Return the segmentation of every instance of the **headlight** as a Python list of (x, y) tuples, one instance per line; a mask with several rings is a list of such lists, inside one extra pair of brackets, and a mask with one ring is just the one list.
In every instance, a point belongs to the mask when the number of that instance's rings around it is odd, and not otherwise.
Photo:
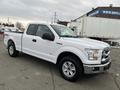
[(85, 49), (88, 55), (88, 60), (98, 60), (99, 56), (99, 50), (97, 49)]

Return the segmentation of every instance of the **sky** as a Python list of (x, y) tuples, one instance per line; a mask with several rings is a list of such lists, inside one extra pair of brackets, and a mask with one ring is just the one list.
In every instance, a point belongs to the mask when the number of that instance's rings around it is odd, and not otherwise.
[(40, 21), (44, 21), (51, 22), (53, 18), (54, 12), (58, 13), (57, 14), (57, 18), (60, 20), (64, 20), (69, 21), (75, 19), (80, 16), (91, 10), (93, 9), (91, 8), (95, 8), (99, 6), (110, 6), (108, 5), (113, 4), (113, 6), (120, 6), (120, 0), (0, 0), (0, 16), (3, 17), (17, 18), (21, 19), (22, 20), (29, 20)]

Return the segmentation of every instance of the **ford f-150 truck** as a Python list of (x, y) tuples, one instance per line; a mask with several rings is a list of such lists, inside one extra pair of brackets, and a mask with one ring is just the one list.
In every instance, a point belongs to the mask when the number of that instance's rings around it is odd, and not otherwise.
[(65, 26), (60, 25), (56, 24), (52, 24), (36, 23), (30, 23), (28, 26), (28, 27), (23, 33), (19, 32), (5, 32), (4, 35), (4, 42), (8, 50), (8, 52), (11, 57), (15, 57), (21, 52), (26, 54), (31, 55), (38, 58), (51, 62), (57, 65), (61, 74), (61, 76), (65, 79), (69, 81), (75, 81), (79, 79), (83, 74), (91, 74), (100, 73), (104, 72), (109, 69), (111, 63), (110, 54), (110, 46), (106, 43), (99, 41), (94, 40), (86, 38), (81, 38), (74, 34), (74, 32), (70, 29)]

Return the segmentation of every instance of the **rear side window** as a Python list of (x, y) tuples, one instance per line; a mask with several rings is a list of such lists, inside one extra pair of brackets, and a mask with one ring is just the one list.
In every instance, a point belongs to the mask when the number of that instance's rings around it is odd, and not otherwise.
[(30, 24), (28, 28), (27, 33), (29, 35), (35, 35), (37, 31), (38, 25), (34, 24)]

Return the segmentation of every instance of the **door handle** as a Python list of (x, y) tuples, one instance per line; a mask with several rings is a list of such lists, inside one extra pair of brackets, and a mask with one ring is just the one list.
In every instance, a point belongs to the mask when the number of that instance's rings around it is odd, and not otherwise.
[(35, 39), (31, 40), (34, 42), (37, 42), (37, 40)]

